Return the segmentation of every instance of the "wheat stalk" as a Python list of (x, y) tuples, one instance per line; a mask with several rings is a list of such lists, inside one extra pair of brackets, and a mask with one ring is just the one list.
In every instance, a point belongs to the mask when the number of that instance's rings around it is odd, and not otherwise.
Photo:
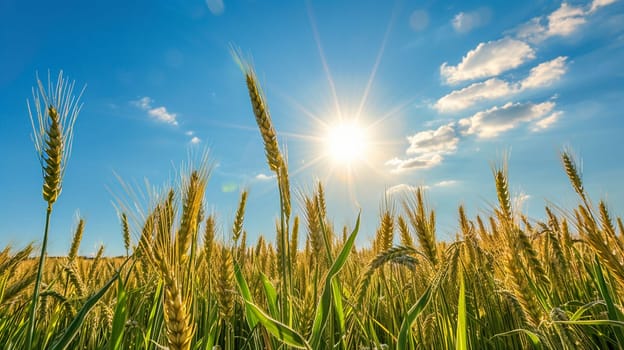
[(507, 177), (507, 172), (506, 165), (503, 165), (503, 167), (499, 169), (494, 170), (494, 176), (495, 180), (496, 192), (500, 207), (500, 220), (503, 224), (508, 225), (513, 225), (513, 218), (511, 202), (509, 191), (509, 187)]
[(219, 305), (219, 312), (222, 318), (229, 321), (233, 315), (234, 309), (233, 283), (234, 275), (233, 262), (231, 252), (226, 246), (222, 246), (219, 250), (219, 258), (220, 266), (217, 275), (217, 282), (216, 286)]
[(180, 228), (177, 234), (177, 243), (180, 257), (185, 256), (188, 252), (192, 242), (196, 241), (197, 231), (201, 218), (203, 205), (203, 200), (207, 181), (208, 171), (208, 167), (204, 164), (200, 169), (192, 171), (186, 182), (186, 191), (184, 195)]
[(183, 296), (180, 288), (175, 278), (169, 276), (165, 290), (165, 297), (164, 312), (167, 331), (167, 338), (171, 350), (187, 350), (191, 348), (191, 342), (194, 331), (187, 305), (191, 304)]
[(397, 224), (399, 231), (401, 243), (401, 245), (410, 247), (414, 247), (414, 243), (407, 223), (403, 217), (403, 216), (399, 215), (397, 219)]
[(291, 237), (290, 244), (290, 260), (291, 258), (290, 265), (293, 266), (297, 266), (298, 244), (299, 221), (299, 216), (295, 216), (294, 219)]
[(126, 255), (128, 256), (131, 243), (131, 235), (127, 217), (126, 213), (122, 213), (121, 215), (122, 231), (123, 235), (124, 245), (126, 251)]
[(81, 107), (79, 103), (82, 92), (77, 97), (73, 96), (74, 82), (67, 84), (61, 70), (55, 87), (51, 82), (50, 76), (48, 76), (48, 87), (47, 91), (37, 76), (38, 91), (33, 88), (33, 98), (36, 117), (34, 117), (30, 105), (30, 101), (26, 101), (34, 134), (33, 138), (43, 174), (43, 199), (48, 203), (47, 207), (43, 241), (39, 258), (38, 271), (30, 307), (27, 338), (27, 347), (31, 349), (36, 321), (36, 311), (45, 259), (48, 237), (49, 223), (53, 205), (56, 201), (62, 189), (62, 180), (71, 151), (73, 138), (73, 127)]
[(235, 215), (235, 219), (232, 228), (232, 236), (235, 243), (237, 243), (241, 234), (243, 230), (243, 224), (245, 213), (245, 208), (248, 194), (248, 190), (242, 190), (240, 199), (238, 207)]
[(375, 246), (377, 252), (382, 252), (388, 250), (392, 246), (394, 234), (394, 219), (390, 209), (385, 209), (380, 216), (380, 224), (376, 232), (376, 237)]
[(580, 174), (580, 170), (570, 150), (564, 150), (561, 154), (561, 158), (564, 168), (569, 179), (576, 193), (586, 202), (586, 198), (581, 176)]
[(302, 201), (304, 202), (305, 217), (307, 225), (307, 241), (309, 241), (313, 254), (314, 260), (318, 261), (323, 249), (323, 240), (320, 223), (320, 218), (322, 217), (319, 213), (314, 199), (303, 195)]
[(83, 234), (85, 222), (84, 218), (80, 218), (74, 234), (73, 237), (69, 252), (68, 253), (68, 262), (72, 262), (76, 259)]
[(216, 234), (216, 220), (214, 214), (210, 214), (206, 219), (204, 229), (204, 234), (203, 238), (204, 250), (205, 257), (207, 262), (210, 262), (213, 250), (215, 234)]
[(422, 189), (418, 187), (413, 193), (414, 196), (403, 200), (403, 206), (407, 216), (418, 239), (420, 245), (431, 262), (434, 266), (438, 264), (438, 253), (436, 245), (435, 230), (435, 212), (431, 211), (428, 218), (426, 211), (426, 206), (424, 201)]
[(242, 59), (241, 55), (233, 51), (232, 54), (244, 73), (250, 99), (254, 115), (264, 143), (265, 153), (269, 167), (273, 171), (279, 176), (279, 169), (284, 165), (283, 158), (279, 149), (276, 133), (271, 118), (262, 90), (259, 84), (253, 67), (248, 63)]
[(87, 291), (87, 288), (84, 282), (77, 269), (77, 264), (74, 262), (68, 264), (65, 268), (65, 270), (70, 281), (74, 287), (79, 297), (84, 297)]
[(71, 153), (73, 137), (73, 127), (82, 106), (79, 102), (83, 92), (84, 88), (77, 97), (73, 96), (74, 81), (70, 83), (62, 77), (64, 72), (60, 71), (56, 85), (52, 84), (49, 75), (47, 92), (41, 80), (37, 77), (38, 90), (33, 88), (33, 94), (34, 114), (29, 101), (26, 101), (34, 134), (33, 138), (42, 168), (44, 177), (43, 194), (44, 200), (51, 206), (56, 200), (61, 191), (62, 178), (66, 168), (67, 161)]

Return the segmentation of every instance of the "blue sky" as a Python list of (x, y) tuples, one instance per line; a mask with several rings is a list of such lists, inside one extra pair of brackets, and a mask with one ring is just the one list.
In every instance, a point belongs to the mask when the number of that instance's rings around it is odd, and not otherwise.
[[(490, 166), (509, 152), (511, 191), (531, 217), (539, 219), (547, 202), (569, 208), (577, 202), (558, 161), (558, 151), (569, 145), (582, 157), (586, 186), (595, 200), (605, 198), (618, 216), (624, 208), (622, 145), (624, 86), (624, 4), (616, 1), (343, 1), (229, 1), (225, 0), (119, 1), (61, 1), (3, 0), (0, 6), (0, 156), (4, 164), (0, 173), (0, 245), (21, 245), (41, 239), (45, 206), (41, 196), (41, 174), (31, 137), (32, 132), (26, 106), (37, 71), (42, 78), (61, 70), (80, 87), (88, 85), (82, 99), (84, 106), (75, 125), (74, 147), (51, 224), (50, 254), (66, 254), (78, 212), (87, 220), (81, 254), (90, 255), (103, 242), (109, 255), (121, 254), (123, 243), (114, 197), (124, 193), (117, 177), (140, 188), (145, 178), (157, 186), (176, 180), (178, 167), (192, 155), (209, 148), (214, 166), (207, 190), (207, 209), (216, 211), (227, 240), (241, 188), (250, 190), (245, 226), (253, 242), (260, 232), (272, 240), (278, 205), (276, 182), (270, 177), (241, 72), (229, 52), (233, 44), (252, 60), (268, 101), (280, 144), (287, 149), (293, 189), (309, 190), (318, 178), (327, 186), (329, 213), (336, 226), (352, 225), (361, 207), (364, 219), (359, 245), (371, 242), (384, 192), (392, 199), (410, 186), (427, 186), (429, 203), (438, 211), (438, 238), (452, 239), (457, 225), (457, 205), (464, 203), (470, 215), (490, 213), (495, 196)], [(367, 131), (358, 155), (349, 156), (350, 173), (327, 152), (326, 137), (340, 120), (354, 120)]]

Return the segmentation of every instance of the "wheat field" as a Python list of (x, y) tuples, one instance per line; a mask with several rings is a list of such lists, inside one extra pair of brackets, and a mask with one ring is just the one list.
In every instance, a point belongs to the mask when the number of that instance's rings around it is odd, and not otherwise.
[(458, 206), (459, 230), (451, 242), (436, 238), (436, 213), (428, 207), (424, 189), (407, 192), (399, 202), (382, 206), (375, 238), (370, 246), (355, 246), (360, 217), (354, 218), (351, 227), (335, 227), (327, 210), (323, 183), (317, 182), (307, 191), (295, 191), (290, 187), (287, 161), (279, 147), (268, 106), (251, 65), (240, 60), (252, 108), (263, 141), (269, 169), (274, 172), (279, 191), (275, 235), (249, 242), (244, 227), (247, 193), (243, 190), (230, 232), (217, 232), (218, 213), (207, 212), (206, 190), (212, 165), (207, 157), (185, 168), (183, 180), (155, 194), (140, 212), (133, 203), (120, 203), (119, 240), (123, 240), (127, 255), (113, 258), (103, 256), (103, 246), (91, 260), (77, 255), (86, 222), (79, 220), (67, 257), (46, 258), (49, 219), (57, 200), (62, 200), (63, 173), (71, 150), (73, 124), (81, 108), (72, 86), (61, 76), (51, 89), (40, 83), (30, 110), (43, 176), (43, 198), (47, 205), (43, 241), (23, 247), (6, 247), (0, 253), (0, 345), (5, 349), (452, 349), (624, 349), (624, 226), (620, 217), (613, 217), (604, 201), (593, 202), (585, 191), (576, 160), (568, 149), (561, 152), (561, 164), (579, 198), (576, 208), (545, 207), (544, 220), (531, 220), (514, 206), (510, 198), (507, 170), (504, 164), (491, 170), (498, 203), (489, 216), (466, 217), (464, 206)]

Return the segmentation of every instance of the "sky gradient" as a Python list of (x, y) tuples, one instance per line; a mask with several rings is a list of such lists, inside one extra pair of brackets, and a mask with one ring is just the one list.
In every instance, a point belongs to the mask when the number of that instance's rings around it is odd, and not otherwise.
[[(227, 241), (241, 189), (249, 189), (245, 226), (252, 244), (261, 233), (272, 240), (279, 205), (275, 181), (267, 167), (262, 141), (253, 116), (243, 75), (232, 56), (233, 46), (253, 63), (267, 99), (280, 144), (287, 151), (294, 199), (299, 191), (310, 191), (317, 178), (326, 185), (328, 212), (337, 227), (352, 226), (361, 208), (363, 225), (357, 244), (370, 244), (385, 195), (391, 203), (412, 186), (426, 186), (429, 204), (438, 212), (438, 239), (453, 239), (457, 226), (457, 206), (464, 203), (470, 216), (490, 213), (496, 197), (490, 169), (507, 155), (512, 195), (531, 218), (540, 219), (547, 203), (570, 209), (577, 201), (557, 158), (562, 147), (571, 147), (583, 160), (585, 186), (594, 200), (606, 199), (616, 216), (624, 213), (624, 190), (620, 183), (624, 170), (622, 150), (624, 86), (624, 6), (621, 1), (354, 1), (163, 1), (61, 1), (3, 0), (0, 4), (0, 156), (4, 164), (0, 176), (0, 245), (22, 246), (42, 238), (45, 204), (41, 197), (42, 175), (31, 137), (32, 130), (26, 105), (38, 75), (44, 80), (62, 70), (65, 76), (76, 81), (76, 91), (86, 84), (62, 191), (52, 217), (49, 248), (51, 256), (67, 253), (78, 213), (87, 220), (80, 254), (91, 255), (104, 243), (108, 255), (122, 254), (123, 244), (115, 197), (125, 197), (119, 178), (136, 188), (144, 188), (144, 178), (157, 187), (177, 181), (181, 164), (209, 149), (213, 166), (207, 192), (207, 210), (217, 212), (222, 238)], [(340, 120), (360, 124), (366, 131), (365, 149), (348, 172), (326, 152), (326, 139)]]

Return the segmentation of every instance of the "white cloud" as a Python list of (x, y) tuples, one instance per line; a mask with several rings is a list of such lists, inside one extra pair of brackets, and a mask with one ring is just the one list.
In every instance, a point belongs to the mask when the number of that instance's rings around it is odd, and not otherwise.
[(618, 0), (594, 0), (589, 10), (590, 13), (593, 12), (601, 7), (603, 7), (611, 4), (616, 2)]
[(482, 101), (508, 97), (528, 89), (534, 89), (548, 86), (561, 78), (565, 73), (567, 69), (566, 63), (567, 57), (561, 56), (552, 60), (544, 62), (531, 69), (529, 75), (523, 80), (516, 83), (512, 83), (496, 78), (492, 78), (482, 82), (474, 83), (462, 89), (453, 91), (439, 99), (433, 107), (439, 112), (456, 112), (470, 107)]
[(153, 101), (152, 99), (146, 96), (136, 101), (135, 100), (135, 105), (136, 105), (142, 109), (147, 110), (150, 108), (151, 104)]
[(544, 130), (548, 128), (554, 124), (563, 114), (564, 113), (560, 111), (556, 111), (550, 115), (535, 122), (531, 128), (531, 131), (536, 132)]
[(422, 131), (407, 137), (409, 144), (406, 155), (417, 155), (406, 159), (396, 157), (386, 162), (386, 165), (392, 167), (391, 172), (395, 173), (413, 169), (424, 169), (433, 167), (441, 163), (444, 154), (450, 154), (456, 151), (459, 140), (456, 134), (455, 123), (450, 123), (441, 126), (434, 130), (430, 130)]
[(422, 154), (445, 153), (450, 153), (456, 150), (459, 139), (456, 135), (454, 126), (454, 122), (449, 124), (444, 125), (435, 130), (429, 130), (416, 133), (412, 136), (408, 136), (407, 138), (410, 145), (405, 153), (409, 154)]
[(531, 70), (528, 77), (523, 80), (520, 84), (522, 90), (530, 88), (534, 88), (547, 86), (560, 79), (565, 73), (567, 69), (566, 62), (567, 57), (561, 56), (549, 61), (544, 62), (533, 68)]
[(452, 21), (452, 25), (455, 31), (459, 33), (466, 33), (470, 31), (475, 28), (482, 26), (488, 23), (490, 19), (491, 15), (491, 10), (488, 8), (484, 8), (469, 12), (461, 12), (455, 15)]
[(206, 4), (208, 8), (213, 15), (218, 15), (216, 16), (223, 14), (225, 7), (223, 0), (206, 0)]
[(136, 106), (143, 110), (147, 112), (149, 116), (156, 120), (160, 122), (171, 124), (176, 126), (178, 125), (177, 118), (177, 114), (168, 112), (165, 106), (155, 107), (152, 106), (153, 100), (147, 96), (133, 102)]
[(575, 6), (565, 2), (561, 3), (560, 7), (547, 16), (536, 17), (519, 27), (516, 31), (518, 37), (536, 44), (554, 36), (569, 36), (576, 32), (583, 25), (588, 22), (588, 16), (600, 8), (606, 6), (615, 2), (615, 0), (595, 0), (588, 6)]
[(434, 187), (449, 187), (458, 184), (458, 181), (456, 180), (442, 180), (444, 181), (440, 181), (434, 184)]
[(267, 175), (263, 173), (260, 173), (255, 176), (255, 179), (261, 181), (265, 181), (270, 180), (275, 178), (275, 175)]
[(194, 131), (190, 130), (191, 131), (187, 131), (186, 130), (185, 135), (189, 136), (193, 136), (194, 135)]
[(414, 191), (419, 188), (425, 190), (429, 190), (433, 188), (440, 187), (447, 187), (455, 185), (459, 182), (455, 180), (445, 180), (436, 183), (431, 186), (426, 185), (416, 186), (405, 184), (399, 184), (391, 187), (386, 190), (386, 195), (391, 196), (395, 194), (401, 194)]
[(190, 143), (193, 144), (199, 144), (201, 141), (201, 139), (195, 136), (191, 138)]
[(458, 83), (464, 81), (496, 76), (508, 70), (515, 68), (532, 59), (535, 57), (535, 52), (529, 45), (522, 41), (506, 37), (500, 40), (481, 43), (474, 49), (470, 51), (463, 57), (461, 62), (457, 66), (452, 66), (445, 62), (440, 66), (440, 73), (447, 83), (452, 84)]
[(480, 101), (500, 98), (515, 93), (514, 88), (508, 83), (497, 78), (492, 78), (482, 82), (474, 83), (462, 89), (453, 91), (439, 99), (433, 107), (440, 112), (452, 112), (462, 110), (470, 107)]
[(408, 193), (414, 191), (415, 191), (419, 188), (427, 189), (427, 186), (414, 186), (406, 184), (399, 184), (388, 188), (385, 192), (387, 196), (391, 196), (397, 194), (401, 194)]
[(162, 107), (158, 107), (148, 110), (148, 114), (155, 119), (161, 122), (168, 123), (174, 125), (178, 125), (177, 119), (176, 121), (177, 115), (174, 113), (169, 113), (165, 107), (161, 106)]
[(391, 167), (391, 172), (396, 173), (405, 172), (403, 171), (418, 169), (427, 169), (440, 164), (443, 158), (440, 154), (427, 154), (415, 157), (406, 159), (395, 158), (388, 160), (385, 164)]
[(517, 37), (523, 40), (534, 42), (538, 42), (543, 40), (544, 34), (546, 30), (542, 23), (543, 19), (542, 17), (536, 17), (523, 24), (519, 26), (513, 31)]
[(483, 111), (479, 112), (468, 118), (461, 119), (458, 124), (464, 134), (474, 134), (481, 138), (490, 138), (495, 137), (504, 132), (514, 128), (520, 124), (537, 120), (552, 112), (555, 106), (554, 102), (549, 101), (538, 104), (528, 103), (508, 103), (501, 107), (496, 107)]
[(421, 31), (427, 28), (427, 27), (429, 23), (429, 16), (427, 12), (423, 10), (417, 10), (412, 12), (410, 16), (409, 23), (412, 30), (417, 31)]
[(553, 36), (557, 35), (566, 36), (574, 32), (582, 24), (586, 23), (585, 12), (581, 7), (576, 7), (563, 2), (559, 8), (548, 16), (548, 21), (547, 36)]

